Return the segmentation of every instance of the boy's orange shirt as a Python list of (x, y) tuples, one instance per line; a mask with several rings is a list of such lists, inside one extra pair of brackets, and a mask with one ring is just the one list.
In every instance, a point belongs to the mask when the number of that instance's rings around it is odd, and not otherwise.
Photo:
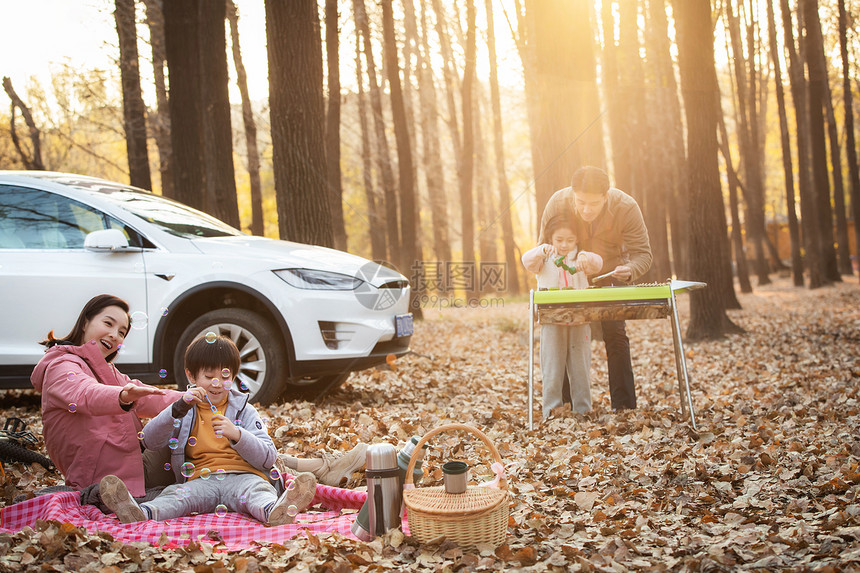
[[(186, 460), (194, 464), (195, 470), (193, 475), (190, 479), (201, 477), (201, 471), (205, 475), (204, 469), (208, 469), (211, 475), (221, 468), (226, 472), (237, 472), (254, 473), (266, 479), (270, 478), (264, 472), (252, 466), (241, 457), (231, 445), (229, 439), (225, 437), (217, 437), (213, 428), (212, 421), (214, 414), (208, 404), (197, 404), (197, 415), (189, 440), (195, 436), (197, 442), (193, 445), (186, 445)], [(221, 403), (215, 405), (222, 414), (227, 402), (227, 396)]]

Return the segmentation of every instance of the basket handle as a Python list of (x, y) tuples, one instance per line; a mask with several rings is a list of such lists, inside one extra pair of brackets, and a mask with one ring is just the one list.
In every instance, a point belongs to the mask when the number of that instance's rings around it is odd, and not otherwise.
[[(461, 430), (469, 432), (478, 437), (487, 447), (496, 462), (503, 466), (503, 462), (497, 449), (487, 436), (478, 429), (470, 425), (459, 423), (453, 423), (438, 427), (424, 434), (416, 445), (410, 459), (406, 473), (404, 486), (409, 487), (413, 486), (413, 471), (422, 447), (428, 442), (430, 438), (444, 432), (452, 430)], [(507, 489), (507, 482), (505, 476), (500, 476), (499, 485), (501, 489)]]

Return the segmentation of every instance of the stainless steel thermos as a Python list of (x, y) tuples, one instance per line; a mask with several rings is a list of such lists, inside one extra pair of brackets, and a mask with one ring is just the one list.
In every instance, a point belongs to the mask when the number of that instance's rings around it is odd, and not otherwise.
[[(410, 459), (420, 438), (416, 436), (411, 438), (398, 454), (392, 445), (382, 443), (369, 446), (367, 452), (367, 464), (366, 473), (368, 492), (367, 500), (360, 510), (351, 528), (352, 534), (364, 541), (370, 541), (389, 529), (400, 527), (402, 512), (402, 488)], [(413, 469), (413, 483), (417, 484), (423, 476), (422, 464), (427, 445), (425, 445)], [(391, 492), (392, 483), (396, 485), (396, 494)]]

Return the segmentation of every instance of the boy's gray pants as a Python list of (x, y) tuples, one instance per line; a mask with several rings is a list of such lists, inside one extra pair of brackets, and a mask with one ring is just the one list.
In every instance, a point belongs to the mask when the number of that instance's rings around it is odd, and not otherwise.
[(153, 520), (161, 521), (189, 515), (193, 512), (200, 513), (215, 513), (217, 505), (224, 505), (229, 511), (247, 515), (264, 524), (268, 522), (270, 509), (279, 498), (274, 485), (257, 474), (249, 473), (223, 473), (223, 479), (217, 479), (214, 473), (207, 479), (197, 478), (182, 484), (176, 484), (166, 487), (159, 496), (152, 500), (139, 504), (148, 509)]
[(589, 412), (592, 408), (590, 387), (591, 343), (590, 326), (586, 324), (580, 325), (567, 325), (545, 324), (540, 326), (540, 355), (543, 389), (543, 418), (548, 417), (552, 409), (562, 405), (562, 385), (566, 368), (568, 375), (572, 402), (574, 411), (581, 413)]

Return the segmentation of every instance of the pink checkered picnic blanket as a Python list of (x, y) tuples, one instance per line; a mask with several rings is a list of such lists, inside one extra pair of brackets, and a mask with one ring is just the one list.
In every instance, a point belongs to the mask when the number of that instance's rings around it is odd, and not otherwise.
[[(114, 515), (104, 515), (94, 506), (81, 506), (79, 492), (67, 492), (43, 495), (0, 509), (0, 532), (14, 533), (27, 526), (34, 527), (36, 520), (56, 520), (84, 528), (91, 533), (103, 531), (124, 542), (147, 542), (158, 545), (164, 533), (168, 539), (167, 545), (184, 546), (191, 540), (202, 540), (214, 544), (213, 536), (223, 543), (224, 549), (237, 550), (263, 543), (281, 543), (305, 532), (337, 532), (347, 537), (355, 539), (350, 530), (357, 513), (343, 514), (342, 509), (360, 509), (366, 498), (366, 492), (332, 487), (319, 484), (317, 488), (311, 511), (299, 514), (293, 524), (273, 527), (267, 527), (252, 519), (235, 513), (229, 513), (222, 517), (214, 514), (207, 514), (185, 517), (162, 522), (148, 521), (131, 524), (121, 524)], [(322, 511), (315, 510), (317, 504), (323, 507)]]

